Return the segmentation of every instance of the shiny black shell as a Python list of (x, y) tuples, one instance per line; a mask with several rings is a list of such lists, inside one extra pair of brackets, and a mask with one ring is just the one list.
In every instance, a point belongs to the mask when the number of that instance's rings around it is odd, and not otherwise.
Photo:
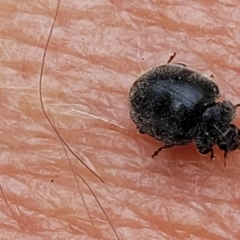
[(240, 130), (234, 125), (231, 122), (235, 116), (235, 111), (239, 104), (235, 106), (229, 101), (225, 101), (216, 103), (215, 101), (220, 94), (218, 86), (209, 78), (185, 66), (178, 64), (165, 64), (151, 69), (144, 73), (135, 81), (130, 90), (129, 97), (129, 108), (130, 116), (136, 125), (139, 132), (143, 134), (147, 134), (164, 143), (163, 147), (159, 148), (154, 154), (153, 157), (162, 149), (185, 144), (194, 141), (199, 152), (203, 154), (211, 153), (211, 158), (214, 158), (213, 147), (216, 143), (224, 153), (225, 158), (229, 151), (233, 151), (239, 147), (240, 137)]
[(219, 95), (219, 90), (217, 85), (208, 78), (195, 71), (180, 65), (166, 64), (152, 69), (141, 75), (133, 85), (130, 90), (130, 115), (133, 121), (137, 126), (140, 133), (146, 133), (163, 142), (175, 142), (176, 145), (181, 144), (184, 142), (190, 142), (193, 136), (195, 128), (201, 119), (203, 111), (210, 105), (214, 104), (215, 100)]

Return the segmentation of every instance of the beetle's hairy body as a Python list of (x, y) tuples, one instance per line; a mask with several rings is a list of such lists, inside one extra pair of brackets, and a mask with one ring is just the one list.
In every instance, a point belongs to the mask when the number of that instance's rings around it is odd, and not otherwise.
[(130, 90), (129, 97), (129, 110), (131, 118), (136, 125), (140, 133), (147, 134), (164, 143), (164, 146), (153, 154), (154, 157), (161, 149), (179, 145), (183, 145), (188, 143), (194, 141), (199, 152), (203, 154), (211, 153), (211, 158), (214, 158), (213, 150), (213, 146), (217, 144), (220, 149), (224, 151), (225, 157), (228, 152), (237, 149), (240, 144), (240, 130), (234, 125), (231, 122), (235, 116), (235, 111), (239, 104), (235, 106), (229, 101), (224, 101), (216, 103), (215, 101), (219, 95), (219, 88), (211, 79), (191, 69), (181, 65), (175, 64), (166, 64), (151, 69), (144, 73), (135, 81)]
[(219, 95), (219, 90), (216, 84), (214, 83), (208, 78), (192, 70), (180, 65), (167, 64), (151, 69), (139, 77), (137, 81), (133, 85), (130, 91), (130, 116), (138, 128), (139, 132), (148, 134), (161, 141), (168, 143), (173, 142), (177, 145), (185, 144), (191, 141), (195, 130), (202, 116), (203, 111), (209, 105), (214, 104), (215, 100)]

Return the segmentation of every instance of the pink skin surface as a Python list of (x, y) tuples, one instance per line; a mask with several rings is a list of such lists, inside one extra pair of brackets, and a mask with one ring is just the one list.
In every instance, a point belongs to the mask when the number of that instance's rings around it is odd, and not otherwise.
[[(83, 240), (112, 239), (150, 240), (155, 239), (197, 239), (240, 239), (240, 152), (236, 151), (229, 154), (226, 168), (223, 167), (223, 153), (216, 149), (216, 160), (209, 162), (209, 156), (200, 156), (192, 144), (163, 151), (154, 160), (150, 156), (162, 144), (145, 135), (138, 135), (135, 127), (128, 114), (128, 93), (131, 86), (141, 72), (159, 64), (164, 64), (173, 52), (178, 53), (173, 62), (181, 62), (209, 76), (212, 74), (222, 93), (222, 99), (228, 99), (235, 104), (240, 103), (240, 41), (239, 23), (240, 19), (239, 1), (163, 1), (154, 1), (100, 0), (93, 1), (61, 0), (59, 10), (47, 50), (46, 45), (57, 9), (58, 0), (34, 0), (10, 1), (0, 0), (0, 107), (1, 111), (0, 132), (0, 230), (0, 239), (79, 239)], [(41, 85), (43, 106), (58, 135), (44, 115), (39, 96), (39, 87), (43, 55), (46, 48), (46, 55)], [(80, 159), (101, 178), (103, 182), (81, 164)], [(240, 121), (238, 115), (234, 122), (240, 127)]]

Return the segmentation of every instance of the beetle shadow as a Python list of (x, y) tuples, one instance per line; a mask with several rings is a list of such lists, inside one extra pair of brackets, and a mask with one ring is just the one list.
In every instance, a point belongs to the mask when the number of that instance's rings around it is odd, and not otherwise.
[[(150, 158), (157, 162), (160, 162), (164, 160), (169, 161), (173, 163), (180, 164), (192, 164), (197, 165), (200, 163), (205, 165), (206, 164), (220, 165), (224, 166), (224, 156), (223, 152), (216, 147), (214, 149), (215, 159), (213, 160), (210, 159), (210, 153), (206, 155), (202, 155), (198, 152), (196, 147), (193, 142), (186, 145), (182, 145), (176, 146), (162, 150), (153, 158), (151, 156), (157, 149), (163, 145), (163, 143), (159, 141), (159, 142), (147, 135), (142, 135), (142, 137), (139, 137), (139, 134), (136, 134), (137, 142), (138, 142), (139, 150), (142, 156)], [(234, 153), (230, 153), (227, 158), (227, 162), (231, 161), (232, 157), (235, 158)]]
[[(210, 153), (206, 155), (203, 155), (199, 153), (198, 152), (195, 145), (191, 143), (187, 145), (176, 146), (159, 152), (158, 156), (155, 157), (157, 161), (162, 159), (163, 158), (176, 163), (181, 164), (190, 164), (198, 165), (200, 162), (205, 165), (206, 164), (211, 164), (213, 168), (213, 166), (219, 165), (223, 167), (225, 167), (224, 162), (224, 153), (220, 150), (218, 148), (214, 147), (214, 152), (215, 158), (211, 160)], [(231, 161), (231, 159), (237, 157), (234, 157), (234, 153), (230, 153), (226, 160), (226, 162)]]
[[(206, 158), (210, 159), (210, 155), (208, 158), (208, 155), (204, 156), (199, 154), (197, 150), (195, 145), (192, 143), (188, 143), (190, 144), (176, 146), (161, 150), (153, 159), (157, 161), (164, 158), (178, 161), (179, 160), (193, 161), (201, 160)], [(153, 139), (149, 136), (145, 135), (142, 139), (138, 139), (139, 145), (143, 147), (144, 155), (151, 157), (153, 154), (159, 147), (163, 146), (163, 142), (158, 142), (154, 139)]]
[(161, 154), (166, 158), (169, 159), (173, 159), (177, 161), (180, 160), (193, 161), (193, 160), (195, 161), (204, 159), (207, 156), (203, 156), (198, 153), (196, 148), (193, 143), (192, 145), (190, 142), (190, 144), (178, 146), (176, 146), (166, 149), (163, 150), (158, 153), (158, 156), (155, 157), (155, 159), (160, 158), (158, 157), (162, 155)]

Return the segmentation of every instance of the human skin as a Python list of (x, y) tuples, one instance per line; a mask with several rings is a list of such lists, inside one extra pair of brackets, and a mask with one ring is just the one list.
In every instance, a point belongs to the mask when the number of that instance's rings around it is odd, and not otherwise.
[[(31, 1), (10, 1), (0, 0), (0, 88), (1, 92), (0, 179), (1, 190), (0, 195), (0, 239), (142, 239), (146, 240), (151, 239), (240, 239), (240, 163), (238, 150), (229, 154), (226, 169), (223, 163), (223, 153), (215, 148), (216, 160), (211, 162), (208, 156), (199, 156), (194, 144), (173, 148), (160, 152), (156, 158), (152, 160), (151, 155), (161, 144), (147, 135), (139, 135), (129, 116), (128, 109), (128, 93), (132, 84), (141, 73), (154, 66), (166, 63), (173, 51), (177, 53), (174, 62), (180, 62), (208, 76), (212, 75), (222, 94), (221, 99), (228, 99), (234, 104), (240, 103), (239, 96), (240, 60), (239, 55), (240, 41), (239, 24), (240, 8), (237, 1), (184, 1), (143, 1), (106, 1), (102, 0), (92, 1), (62, 0), (57, 13), (57, 0)], [(44, 51), (46, 51), (43, 74), (40, 80)], [(56, 12), (56, 20), (51, 36), (50, 32)], [(82, 160), (97, 176), (87, 169), (81, 162)], [(233, 123), (240, 126), (238, 115)], [(41, 82), (41, 100), (39, 90)]]

